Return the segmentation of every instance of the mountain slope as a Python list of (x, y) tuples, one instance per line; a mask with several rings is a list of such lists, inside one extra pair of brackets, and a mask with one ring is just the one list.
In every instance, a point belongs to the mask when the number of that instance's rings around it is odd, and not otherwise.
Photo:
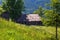
[[(25, 9), (24, 13), (31, 13), (39, 8), (39, 6), (42, 6), (43, 8), (50, 9), (50, 7), (45, 5), (45, 4), (49, 4), (50, 2), (50, 0), (24, 0)], [(2, 1), (0, 0), (0, 4), (2, 4)], [(5, 1), (6, 0), (4, 0), (4, 1)]]
[(43, 8), (50, 9), (50, 7), (45, 5), (45, 4), (49, 4), (50, 2), (50, 0), (24, 0), (25, 8), (26, 6), (26, 11), (27, 13), (31, 13), (35, 10), (39, 8), (39, 6), (42, 6)]

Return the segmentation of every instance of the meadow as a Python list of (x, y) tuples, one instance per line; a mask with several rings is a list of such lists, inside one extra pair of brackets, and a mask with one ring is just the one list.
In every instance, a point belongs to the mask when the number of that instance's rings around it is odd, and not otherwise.
[[(32, 25), (28, 26), (30, 25), (26, 25), (15, 23), (11, 21), (7, 21), (4, 19), (0, 18), (0, 40), (56, 40), (56, 36), (55, 38), (56, 34), (56, 28), (55, 27), (47, 26), (37, 26), (35, 25), (36, 26)], [(58, 40), (60, 40), (60, 28), (58, 28)]]

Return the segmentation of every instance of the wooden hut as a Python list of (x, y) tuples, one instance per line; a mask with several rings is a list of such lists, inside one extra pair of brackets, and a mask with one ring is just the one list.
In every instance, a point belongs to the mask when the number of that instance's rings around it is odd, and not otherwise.
[(23, 15), (17, 20), (19, 23), (31, 25), (42, 25), (41, 18), (38, 14), (27, 14), (29, 15), (25, 14)]

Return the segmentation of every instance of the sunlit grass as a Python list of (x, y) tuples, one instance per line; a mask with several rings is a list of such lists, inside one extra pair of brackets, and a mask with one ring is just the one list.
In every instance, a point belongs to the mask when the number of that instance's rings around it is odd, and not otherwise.
[[(0, 18), (0, 40), (55, 40), (55, 32), (56, 28), (54, 27), (48, 26), (50, 27), (42, 26), (37, 26), (31, 25), (31, 26), (20, 24), (15, 23), (11, 21), (7, 21), (4, 19)], [(58, 28), (58, 37), (60, 37), (60, 28)], [(60, 40), (60, 38), (58, 39)]]

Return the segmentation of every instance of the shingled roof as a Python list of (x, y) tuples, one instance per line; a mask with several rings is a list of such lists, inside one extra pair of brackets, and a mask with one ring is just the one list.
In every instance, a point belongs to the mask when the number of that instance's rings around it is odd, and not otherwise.
[(41, 21), (40, 16), (37, 14), (30, 14), (26, 15), (28, 14), (25, 14), (21, 15), (21, 17), (17, 20), (20, 21)]
[(36, 25), (40, 24), (38, 25), (42, 24), (41, 19), (41, 17), (37, 14), (22, 14), (24, 15), (20, 15), (22, 16), (16, 21), (20, 22), (18, 23), (29, 24), (33, 25), (38, 24)]
[(37, 14), (28, 14), (26, 18), (28, 21), (41, 21), (40, 16)]

